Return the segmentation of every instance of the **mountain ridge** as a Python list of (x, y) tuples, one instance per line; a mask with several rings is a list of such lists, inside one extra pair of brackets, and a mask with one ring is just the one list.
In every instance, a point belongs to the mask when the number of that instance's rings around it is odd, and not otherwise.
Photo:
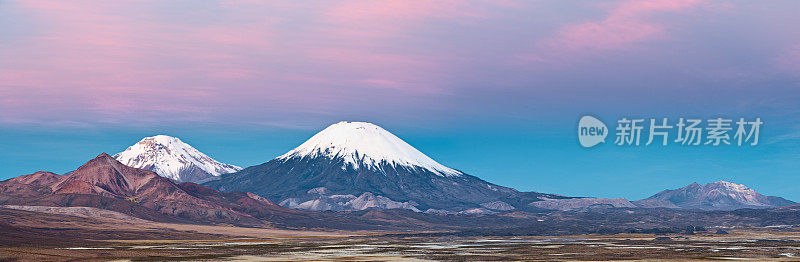
[(708, 183), (704, 185), (694, 182), (682, 188), (670, 190), (665, 190), (645, 199), (633, 201), (636, 206), (650, 208), (659, 207), (689, 209), (714, 210), (732, 210), (746, 208), (770, 208), (784, 206), (795, 203), (780, 197), (763, 195), (744, 185), (721, 180), (713, 183)]

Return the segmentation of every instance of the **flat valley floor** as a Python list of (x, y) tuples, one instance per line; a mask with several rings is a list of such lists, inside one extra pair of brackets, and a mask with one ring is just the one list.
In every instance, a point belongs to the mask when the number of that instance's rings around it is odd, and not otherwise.
[(800, 261), (800, 232), (795, 228), (755, 228), (728, 230), (728, 234), (715, 234), (716, 230), (689, 235), (673, 234), (664, 235), (638, 234), (509, 237), (511, 236), (455, 236), (445, 233), (424, 232), (390, 233), (386, 232), (289, 230), (239, 227), (160, 223), (127, 217), (93, 218), (5, 209), (0, 209), (0, 261), (619, 261), (623, 260), (678, 261), (701, 260)]
[[(610, 236), (588, 235), (557, 237), (460, 237), (442, 236), (434, 237), (381, 235), (377, 236), (359, 235), (311, 235), (306, 232), (301, 237), (279, 234), (274, 237), (227, 237), (219, 239), (193, 240), (136, 240), (114, 241), (93, 245), (62, 247), (14, 247), (0, 248), (1, 261), (106, 261), (110, 260), (129, 261), (466, 261), (556, 261), (675, 260), (679, 261), (700, 260), (800, 261), (800, 232), (776, 232), (763, 230), (734, 231), (728, 235), (695, 235), (687, 236), (675, 235), (663, 236), (624, 234)], [(252, 233), (257, 233), (258, 229), (247, 229)]]

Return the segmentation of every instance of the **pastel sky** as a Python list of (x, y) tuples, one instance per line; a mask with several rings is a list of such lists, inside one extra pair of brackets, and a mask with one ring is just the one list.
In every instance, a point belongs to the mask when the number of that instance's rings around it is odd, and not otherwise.
[[(715, 1), (693, 0), (616, 1), (194, 1), (8, 1), (0, 0), (0, 180), (42, 170), (64, 173), (102, 152), (117, 153), (145, 136), (164, 134), (177, 136), (220, 161), (243, 166), (261, 164), (293, 148), (326, 126), (342, 120), (367, 121), (381, 125), (438, 161), (495, 183), (520, 189), (576, 196), (643, 198), (664, 189), (723, 180), (745, 184), (763, 193), (800, 201), (800, 126), (800, 1)], [(762, 118), (761, 144), (755, 147), (622, 147), (607, 143), (591, 149), (580, 148), (575, 131), (579, 117), (589, 113), (610, 124), (623, 117), (697, 117)]]

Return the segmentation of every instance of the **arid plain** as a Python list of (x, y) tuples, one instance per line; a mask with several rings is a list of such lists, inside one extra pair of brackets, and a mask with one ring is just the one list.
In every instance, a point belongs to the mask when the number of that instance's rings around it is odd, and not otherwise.
[(34, 212), (4, 208), (0, 210), (2, 237), (0, 252), (0, 261), (202, 261), (206, 260), (223, 261), (461, 261), (466, 260), (489, 261), (592, 261), (615, 260), (730, 260), (794, 261), (800, 253), (800, 231), (794, 228), (758, 228), (715, 230), (684, 234), (600, 234), (548, 236), (471, 236), (452, 232), (340, 231), (289, 230), (269, 228), (252, 228), (231, 226), (158, 223), (107, 213), (89, 213), (85, 210), (54, 209)]

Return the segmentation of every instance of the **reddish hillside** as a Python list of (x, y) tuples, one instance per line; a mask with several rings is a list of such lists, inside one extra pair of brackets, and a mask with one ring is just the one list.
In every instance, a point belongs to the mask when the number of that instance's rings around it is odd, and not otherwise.
[(39, 187), (52, 185), (57, 183), (61, 181), (67, 177), (63, 176), (50, 172), (44, 171), (39, 171), (29, 175), (24, 175), (14, 178), (7, 180), (9, 181), (13, 181), (17, 183), (30, 185), (35, 187)]
[[(288, 214), (295, 212), (278, 206), (260, 197), (245, 193), (222, 193), (212, 189), (199, 186), (180, 186), (150, 171), (125, 166), (107, 154), (103, 153), (80, 167), (69, 175), (61, 176), (48, 172), (39, 172), (0, 182), (0, 204), (63, 206), (87, 206), (112, 210), (151, 220), (178, 220), (211, 223), (226, 223), (257, 226), (265, 223), (247, 212), (254, 211), (258, 217), (269, 213)], [(184, 189), (192, 190), (191, 194)]]

